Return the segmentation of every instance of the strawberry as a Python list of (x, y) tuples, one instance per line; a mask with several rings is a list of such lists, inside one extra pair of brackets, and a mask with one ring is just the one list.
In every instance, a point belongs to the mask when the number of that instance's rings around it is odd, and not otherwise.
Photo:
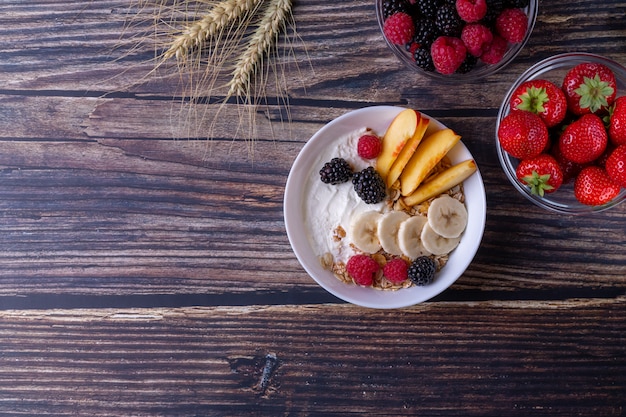
[(617, 90), (614, 74), (611, 69), (604, 65), (597, 63), (582, 63), (577, 65), (568, 71), (563, 81), (562, 88), (567, 98), (569, 110), (577, 115), (581, 115), (591, 113), (599, 113), (604, 111), (612, 104), (615, 99)]
[(560, 150), (559, 146), (553, 146), (551, 150), (551, 154), (555, 159), (559, 165), (563, 176), (563, 184), (566, 184), (570, 182), (575, 178), (585, 165), (580, 164), (570, 161), (563, 156)]
[(577, 177), (574, 186), (574, 194), (577, 200), (582, 204), (595, 206), (604, 204), (610, 201), (618, 195), (620, 190), (619, 184), (615, 183), (601, 167), (593, 165), (584, 168)]
[(546, 80), (531, 80), (523, 83), (514, 91), (510, 104), (511, 110), (523, 110), (532, 112), (538, 114), (545, 122), (548, 128), (555, 126), (563, 121), (567, 112), (567, 100), (564, 93), (558, 86), (551, 82)]
[(546, 193), (550, 193), (554, 192), (560, 187), (563, 182), (563, 173), (557, 161), (551, 155), (543, 153), (534, 158), (522, 160), (519, 164), (516, 170), (516, 177), (523, 183), (530, 186), (532, 194), (542, 196)]
[(623, 96), (616, 99), (609, 110), (609, 139), (617, 146), (626, 144), (626, 96)]
[(611, 179), (617, 183), (622, 187), (626, 188), (626, 143), (616, 148), (609, 156), (606, 161), (605, 167), (608, 175)]
[(516, 111), (508, 114), (501, 122), (497, 132), (499, 142), (503, 149), (512, 156), (519, 159), (526, 159), (536, 157), (545, 149), (548, 144), (549, 139), (547, 127), (538, 115), (525, 111)]
[(584, 164), (593, 161), (602, 155), (608, 143), (608, 136), (604, 125), (601, 118), (594, 114), (586, 114), (566, 127), (559, 139), (559, 147), (564, 157), (573, 162)]

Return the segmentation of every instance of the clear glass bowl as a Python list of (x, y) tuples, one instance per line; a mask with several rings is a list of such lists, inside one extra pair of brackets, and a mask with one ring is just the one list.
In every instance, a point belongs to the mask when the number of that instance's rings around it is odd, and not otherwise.
[(497, 153), (502, 167), (506, 175), (515, 188), (525, 197), (538, 206), (551, 211), (570, 215), (583, 214), (602, 211), (612, 208), (626, 200), (626, 189), (622, 188), (618, 196), (611, 201), (601, 206), (590, 206), (579, 203), (574, 196), (573, 187), (573, 181), (562, 186), (556, 192), (541, 197), (530, 192), (530, 188), (519, 182), (516, 177), (516, 169), (519, 161), (503, 150), (499, 143), (497, 134), (501, 121), (510, 111), (510, 100), (515, 90), (525, 81), (536, 79), (546, 79), (553, 82), (560, 87), (566, 73), (577, 64), (588, 62), (597, 62), (605, 65), (613, 70), (616, 80), (618, 97), (626, 94), (626, 68), (611, 60), (594, 54), (584, 53), (566, 53), (547, 58), (534, 65), (524, 72), (513, 84), (506, 94), (500, 107), (496, 124), (495, 137)]
[(528, 17), (528, 27), (525, 37), (522, 42), (515, 44), (510, 44), (508, 49), (501, 61), (495, 64), (485, 64), (479, 60), (475, 68), (464, 74), (458, 73), (447, 75), (442, 74), (435, 71), (425, 71), (416, 64), (410, 53), (406, 50), (404, 46), (396, 45), (388, 41), (384, 34), (383, 27), (384, 23), (383, 12), (383, 0), (376, 0), (376, 13), (379, 27), (388, 46), (396, 57), (410, 68), (421, 74), (442, 81), (453, 82), (462, 82), (473, 81), (493, 74), (500, 70), (512, 62), (523, 48), (529, 39), (533, 30), (536, 21), (538, 10), (538, 0), (530, 0), (528, 7), (521, 9), (525, 11)]

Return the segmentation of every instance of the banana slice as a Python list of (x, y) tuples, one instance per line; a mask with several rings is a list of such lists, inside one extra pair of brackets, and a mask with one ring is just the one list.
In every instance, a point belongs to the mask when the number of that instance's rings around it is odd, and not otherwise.
[(349, 237), (356, 247), (366, 253), (376, 253), (382, 248), (378, 236), (378, 222), (382, 215), (376, 211), (366, 211), (352, 219), (350, 226)]
[(378, 238), (383, 249), (389, 254), (398, 256), (403, 254), (399, 246), (398, 237), (398, 231), (401, 224), (403, 222), (410, 217), (408, 214), (402, 211), (391, 211), (386, 213), (379, 219), (378, 226)]
[(399, 246), (403, 254), (408, 258), (415, 259), (421, 256), (426, 256), (431, 254), (423, 245), (421, 239), (421, 234), (424, 226), (428, 221), (425, 216), (417, 215), (407, 219), (401, 223), (398, 232), (398, 240)]
[(462, 234), (466, 227), (468, 219), (468, 213), (463, 203), (456, 199), (445, 194), (432, 201), (429, 207), (427, 216), (429, 225), (436, 233), (445, 238), (454, 238), (458, 237)]
[(450, 252), (457, 247), (461, 239), (460, 237), (452, 238), (445, 238), (434, 231), (428, 222), (423, 227), (421, 235), (421, 241), (425, 248), (434, 255), (444, 255)]

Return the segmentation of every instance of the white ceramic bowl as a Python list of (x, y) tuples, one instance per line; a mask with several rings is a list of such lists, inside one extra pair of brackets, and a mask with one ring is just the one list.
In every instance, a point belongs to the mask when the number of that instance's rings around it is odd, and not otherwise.
[[(450, 255), (448, 262), (437, 274), (433, 283), (426, 286), (416, 286), (395, 291), (384, 291), (343, 283), (330, 272), (322, 267), (319, 261), (319, 254), (314, 253), (308, 237), (310, 232), (310, 221), (305, 216), (306, 191), (310, 181), (319, 181), (319, 170), (322, 166), (317, 166), (320, 153), (324, 153), (337, 139), (364, 127), (368, 127), (382, 135), (395, 116), (404, 109), (400, 107), (384, 106), (375, 106), (352, 111), (330, 122), (321, 129), (307, 142), (294, 162), (287, 181), (284, 199), (284, 217), (287, 234), (293, 250), (301, 265), (316, 282), (330, 293), (345, 301), (365, 307), (385, 309), (407, 307), (427, 300), (441, 293), (459, 278), (470, 264), (478, 249), (483, 235), (486, 215), (486, 200), (483, 182), (479, 170), (463, 183), (469, 219), (467, 227), (459, 245)], [(457, 163), (473, 157), (467, 149), (460, 141), (449, 153), (452, 162)], [(444, 125), (430, 117), (434, 129), (444, 129)]]

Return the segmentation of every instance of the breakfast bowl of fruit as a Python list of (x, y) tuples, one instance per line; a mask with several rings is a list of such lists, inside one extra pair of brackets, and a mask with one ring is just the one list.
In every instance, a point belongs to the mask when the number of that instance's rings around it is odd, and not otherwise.
[(376, 0), (376, 13), (380, 29), (387, 44), (395, 56), (409, 67), (424, 75), (443, 81), (464, 82), (476, 80), (490, 75), (500, 70), (513, 61), (525, 45), (530, 37), (535, 24), (538, 10), (538, 0)]
[(509, 180), (520, 193), (538, 206), (554, 212), (573, 215), (604, 211), (626, 201), (626, 68), (613, 60), (590, 53), (566, 53), (544, 59), (526, 70), (510, 87), (500, 107), (496, 125), (496, 149), (502, 167)]
[(342, 300), (368, 308), (403, 308), (431, 299), (452, 285), (467, 269), (479, 248), (485, 226), (486, 204), (484, 185), (475, 161), (458, 134), (434, 119), (416, 110), (390, 106), (373, 106), (349, 112), (325, 125), (305, 145), (294, 162), (287, 181), (284, 198), (284, 217), (287, 234), (294, 253), (304, 269), (321, 287)]

